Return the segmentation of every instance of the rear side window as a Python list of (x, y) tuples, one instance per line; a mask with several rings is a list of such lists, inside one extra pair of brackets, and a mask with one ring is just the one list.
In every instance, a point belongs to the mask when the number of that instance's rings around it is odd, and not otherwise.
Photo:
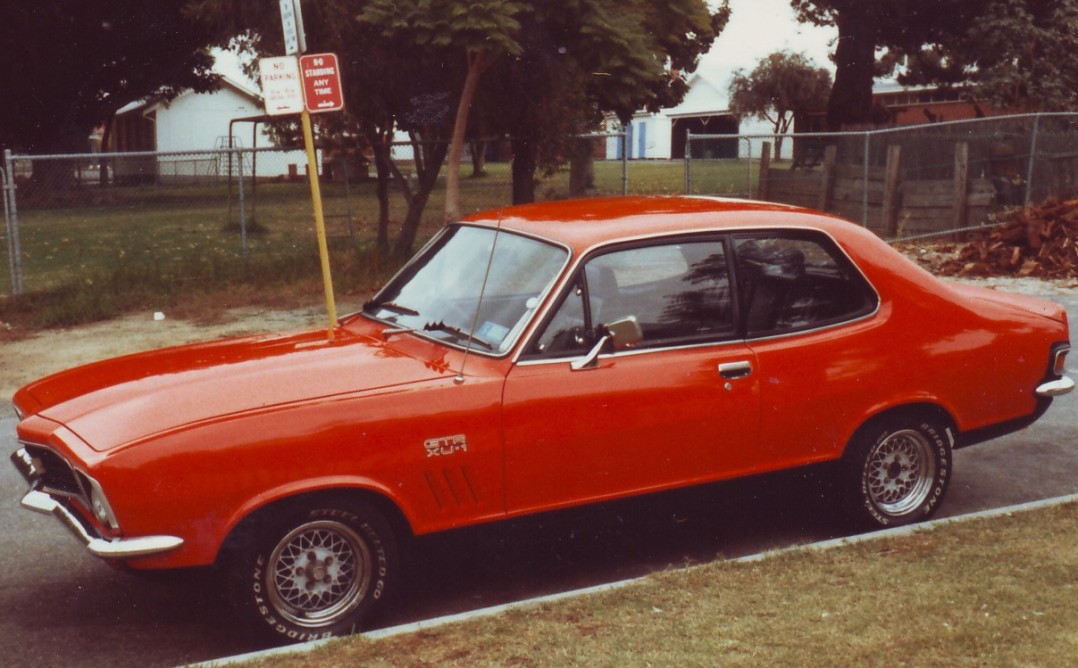
[(871, 313), (876, 309), (879, 299), (862, 275), (827, 235), (801, 232), (758, 234), (735, 237), (734, 244), (740, 297), (746, 332), (749, 337), (769, 336), (811, 329), (855, 319)]

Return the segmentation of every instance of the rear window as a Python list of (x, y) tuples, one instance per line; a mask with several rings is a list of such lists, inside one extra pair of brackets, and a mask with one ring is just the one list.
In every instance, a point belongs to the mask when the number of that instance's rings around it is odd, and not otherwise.
[(873, 312), (878, 304), (878, 297), (862, 275), (827, 235), (797, 232), (736, 236), (734, 244), (740, 296), (747, 335), (751, 337), (768, 336), (816, 328), (858, 318)]

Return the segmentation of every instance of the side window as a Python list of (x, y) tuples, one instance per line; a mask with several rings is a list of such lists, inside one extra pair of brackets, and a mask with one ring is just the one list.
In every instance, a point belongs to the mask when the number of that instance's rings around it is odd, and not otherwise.
[(869, 313), (876, 308), (877, 297), (862, 276), (827, 236), (792, 232), (788, 237), (779, 233), (771, 236), (752, 235), (735, 239), (740, 294), (747, 334), (751, 336), (772, 335), (813, 328), (856, 318)]
[(644, 335), (639, 348), (678, 345), (729, 338), (735, 333), (726, 255), (721, 241), (686, 241), (660, 245), (636, 247), (597, 255), (586, 263), (582, 277), (566, 297), (528, 354), (546, 357), (585, 353), (595, 339), (594, 332), (600, 325), (635, 316)]
[(532, 344), (527, 354), (548, 357), (563, 357), (586, 353), (591, 342), (586, 329), (582, 284), (578, 282), (574, 284), (536, 342)]

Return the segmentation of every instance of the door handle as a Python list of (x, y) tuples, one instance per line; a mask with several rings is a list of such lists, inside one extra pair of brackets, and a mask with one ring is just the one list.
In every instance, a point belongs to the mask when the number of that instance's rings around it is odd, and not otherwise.
[(752, 366), (750, 361), (746, 360), (736, 362), (722, 363), (718, 364), (718, 372), (723, 378), (730, 379), (734, 379), (746, 377), (752, 373)]

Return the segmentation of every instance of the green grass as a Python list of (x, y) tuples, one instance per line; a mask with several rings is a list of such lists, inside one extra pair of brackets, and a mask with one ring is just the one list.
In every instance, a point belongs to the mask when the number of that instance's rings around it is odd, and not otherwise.
[(309, 653), (270, 658), (251, 663), (258, 666), (792, 666), (808, 668), (842, 666), (1009, 666), (1068, 667), (1078, 664), (1078, 503), (1008, 516), (949, 524), (909, 535), (859, 543), (825, 551), (798, 551), (751, 563), (718, 562), (694, 568), (657, 574), (621, 589), (375, 641), (359, 638), (344, 638)]
[[(0, 274), (0, 321), (43, 328), (106, 319), (132, 309), (174, 303), (194, 295), (234, 289), (237, 285), (271, 294), (287, 286), (318, 292), (321, 286), (309, 185), (302, 180), (294, 182), (276, 181), (245, 185), (242, 209), (248, 232), (245, 250), (240, 233), (241, 208), (238, 183), (217, 182), (201, 185), (83, 187), (46, 201), (23, 201), (18, 210), (24, 295), (11, 300), (11, 279), (6, 267)], [(376, 257), (373, 252), (378, 208), (373, 181), (349, 185), (330, 181), (321, 185), (336, 288), (347, 293), (373, 290), (400, 263)], [(461, 200), (464, 215), (510, 204), (511, 192), (509, 164), (490, 163), (487, 176), (469, 179), (470, 168), (463, 168)], [(684, 191), (684, 164), (680, 161), (632, 161), (627, 165), (631, 194), (677, 194)], [(693, 192), (723, 192), (744, 195), (747, 189), (748, 164), (695, 161)], [(621, 195), (624, 182), (620, 161), (598, 161), (595, 166), (595, 187), (588, 196)], [(441, 182), (428, 200), (417, 246), (440, 227), (444, 205), (444, 186)], [(562, 169), (540, 180), (535, 191), (539, 200), (568, 198), (568, 169)], [(396, 235), (407, 208), (396, 190), (391, 194), (391, 237)]]

